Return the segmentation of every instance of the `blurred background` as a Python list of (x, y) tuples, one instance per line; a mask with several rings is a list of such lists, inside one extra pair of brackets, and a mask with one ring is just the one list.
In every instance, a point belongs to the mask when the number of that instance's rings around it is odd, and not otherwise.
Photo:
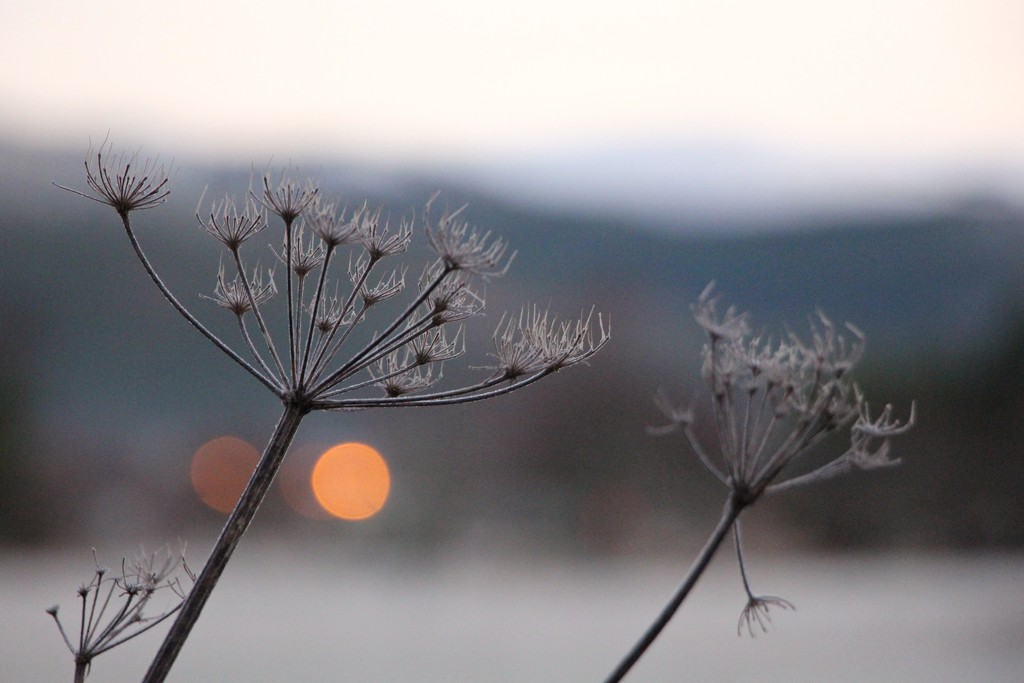
[[(893, 444), (901, 468), (852, 476), (762, 502), (745, 521), (754, 582), (799, 604), (755, 645), (734, 636), (743, 597), (734, 562), (722, 553), (704, 598), (638, 670), (638, 680), (677, 680), (680, 670), (698, 670), (695, 680), (758, 680), (777, 669), (790, 680), (1008, 680), (1024, 666), (1024, 602), (1018, 598), (1024, 536), (1024, 239), (1024, 5), (1006, 0), (925, 2), (632, 2), (298, 2), (282, 5), (184, 0), (173, 7), (101, 0), (87, 4), (7, 2), (0, 11), (0, 240), (0, 557), (7, 680), (48, 680), (72, 666), (43, 610), (55, 601), (72, 610), (73, 591), (92, 571), (91, 547), (111, 566), (133, 548), (188, 540), (192, 563), (200, 566), (225, 516), (203, 459), (230, 458), (242, 469), (269, 436), (279, 411), (270, 395), (190, 329), (150, 284), (110, 210), (54, 188), (51, 182), (84, 189), (83, 158), (105, 140), (173, 167), (168, 205), (136, 215), (140, 240), (171, 289), (202, 319), (230, 334), (230, 318), (210, 301), (220, 253), (192, 216), (201, 197), (244, 196), (254, 174), (289, 166), (343, 204), (381, 206), (392, 221), (416, 215), (434, 191), (478, 226), (508, 238), (518, 253), (509, 275), (486, 285), (487, 317), (469, 324), (467, 365), (487, 365), (491, 334), (502, 313), (534, 301), (570, 318), (593, 306), (611, 321), (613, 340), (592, 362), (502, 399), (461, 407), (311, 416), (236, 560), (237, 585), (203, 615), (210, 641), (182, 657), (179, 680), (259, 679), (275, 671), (265, 659), (238, 656), (257, 639), (274, 665), (305, 680), (413, 680), (596, 680), (607, 673), (667, 597), (719, 514), (723, 493), (678, 437), (651, 438), (645, 429), (662, 421), (651, 399), (659, 389), (708, 416), (699, 370), (701, 337), (688, 308), (710, 280), (769, 334), (804, 330), (815, 309), (857, 325), (869, 339), (858, 379), (873, 406), (918, 404), (919, 426)], [(314, 465), (332, 446), (366, 443), (386, 464), (386, 495), (361, 520), (341, 519), (318, 503), (309, 483)], [(132, 680), (156, 644), (151, 639), (98, 659), (96, 679)], [(242, 632), (223, 642), (254, 593), (271, 596)], [(307, 614), (321, 606), (358, 617), (359, 629)], [(429, 257), (420, 239), (406, 260), (416, 274)], [(876, 652), (869, 667), (834, 642)], [(913, 642), (916, 655), (892, 643), (895, 631)], [(575, 634), (562, 649), (552, 646), (553, 632)], [(831, 667), (803, 653), (830, 651)]]

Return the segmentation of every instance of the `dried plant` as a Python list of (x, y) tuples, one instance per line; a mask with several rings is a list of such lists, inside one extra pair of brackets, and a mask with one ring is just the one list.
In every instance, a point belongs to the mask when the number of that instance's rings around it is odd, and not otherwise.
[[(235, 316), (242, 348), (237, 350), (211, 332), (170, 292), (145, 255), (131, 222), (133, 212), (165, 203), (170, 190), (163, 167), (146, 161), (138, 171), (135, 157), (110, 156), (104, 146), (85, 162), (89, 192), (70, 191), (114, 209), (140, 262), (161, 293), (190, 324), (283, 403), (283, 413), (246, 488), (145, 677), (148, 683), (163, 681), (236, 546), (268, 490), (304, 416), (314, 410), (343, 411), (371, 408), (450, 405), (487, 399), (518, 390), (571, 365), (584, 363), (609, 340), (602, 318), (591, 313), (573, 322), (560, 322), (550, 313), (525, 312), (516, 319), (503, 318), (494, 337), (496, 362), (480, 380), (452, 388), (434, 388), (442, 379), (441, 365), (465, 353), (462, 321), (482, 314), (485, 304), (473, 281), (505, 275), (512, 258), (506, 240), (473, 229), (458, 210), (432, 220), (429, 201), (423, 213), (427, 241), (437, 257), (422, 270), (408, 301), (390, 313), (378, 314), (381, 305), (407, 292), (406, 267), (385, 267), (408, 247), (413, 235), (413, 220), (402, 220), (396, 227), (365, 205), (350, 213), (325, 200), (313, 181), (300, 182), (283, 174), (277, 183), (264, 176), (261, 191), (250, 193), (243, 203), (227, 198), (213, 204), (208, 214), (196, 214), (200, 227), (222, 245), (226, 253), (210, 299)], [(245, 263), (244, 244), (267, 228), (272, 215), (282, 226), (279, 249), (273, 249), (281, 272), (279, 285), (272, 270)], [(287, 330), (273, 332), (263, 308), (283, 294)], [(370, 319), (378, 321), (371, 335), (352, 333)], [(331, 273), (338, 262), (347, 263), (339, 278)]]
[[(681, 431), (699, 460), (729, 492), (720, 520), (667, 606), (606, 681), (612, 683), (622, 679), (670, 621), (730, 530), (734, 530), (736, 549), (747, 600), (737, 628), (752, 634), (767, 627), (770, 608), (794, 609), (788, 601), (775, 596), (757, 596), (751, 591), (744, 562), (738, 521), (740, 514), (762, 496), (814, 483), (857, 469), (874, 469), (898, 464), (890, 455), (889, 439), (907, 432), (915, 422), (914, 405), (905, 424), (893, 418), (893, 408), (887, 405), (878, 417), (872, 418), (867, 404), (851, 375), (864, 350), (864, 334), (848, 324), (849, 340), (820, 312), (807, 339), (791, 333), (778, 342), (751, 333), (747, 315), (731, 307), (721, 313), (711, 284), (705, 289), (692, 309), (708, 340), (704, 347), (702, 374), (711, 392), (718, 458), (706, 450), (693, 429), (693, 409), (677, 406), (661, 394), (656, 401), (669, 420), (668, 425), (650, 430), (657, 435)], [(832, 433), (848, 432), (850, 445), (840, 456), (802, 473), (792, 472), (814, 447)]]
[[(165, 620), (180, 609), (188, 591), (176, 573), (180, 568), (191, 582), (196, 578), (185, 562), (184, 553), (174, 557), (168, 548), (165, 552), (147, 553), (143, 551), (131, 557), (122, 559), (120, 574), (100, 565), (93, 550), (95, 569), (92, 579), (78, 589), (77, 594), (81, 602), (79, 635), (75, 642), (70, 638), (58, 615), (58, 605), (46, 611), (54, 618), (61, 635), (74, 658), (75, 666), (74, 682), (79, 683), (85, 681), (95, 657), (142, 634)], [(165, 592), (171, 593), (170, 604), (156, 615), (147, 615), (146, 611), (155, 595)]]

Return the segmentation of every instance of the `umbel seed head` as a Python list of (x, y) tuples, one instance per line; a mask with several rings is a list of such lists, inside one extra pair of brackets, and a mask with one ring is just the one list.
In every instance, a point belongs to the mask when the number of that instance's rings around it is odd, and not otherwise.
[(105, 142), (94, 155), (90, 148), (85, 160), (86, 180), (92, 194), (57, 185), (63, 189), (90, 200), (111, 206), (124, 219), (133, 211), (153, 208), (165, 202), (170, 193), (166, 168), (156, 160), (139, 161), (136, 154), (111, 154)]

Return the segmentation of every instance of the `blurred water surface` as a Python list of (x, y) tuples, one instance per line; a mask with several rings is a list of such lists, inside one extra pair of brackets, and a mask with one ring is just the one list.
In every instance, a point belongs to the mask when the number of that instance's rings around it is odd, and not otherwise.
[[(602, 680), (675, 588), (689, 558), (575, 561), (513, 554), (483, 556), (459, 551), (427, 557), (360, 552), (357, 558), (337, 547), (307, 548), (283, 543), (242, 545), (170, 676), (170, 681), (438, 682), (596, 682)], [(1024, 554), (978, 556), (786, 556), (750, 558), (754, 589), (784, 596), (796, 604), (797, 612), (775, 612), (771, 631), (754, 639), (737, 637), (735, 624), (744, 598), (734, 561), (720, 556), (664, 634), (628, 680), (642, 683), (690, 681), (885, 682), (1019, 680), (1024, 668)], [(0, 681), (70, 681), (73, 665), (45, 609), (58, 601), (66, 624), (76, 625), (74, 591), (90, 574), (88, 552), (49, 551), (36, 554), (6, 554), (1, 561)], [(89, 681), (119, 683), (139, 680), (159, 639), (152, 633), (96, 659)]]

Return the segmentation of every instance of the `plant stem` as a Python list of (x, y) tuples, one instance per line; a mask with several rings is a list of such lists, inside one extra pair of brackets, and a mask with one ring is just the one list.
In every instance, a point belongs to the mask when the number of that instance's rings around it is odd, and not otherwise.
[[(273, 392), (276, 396), (283, 397), (282, 391), (272, 380), (264, 375), (241, 357), (208, 329), (177, 300), (157, 274), (143, 250), (131, 226), (128, 214), (122, 212), (121, 217), (123, 226), (130, 241), (132, 247), (149, 276), (165, 298), (190, 324), (222, 351)], [(244, 273), (242, 279), (245, 283)]]
[(89, 667), (89, 663), (85, 661), (76, 660), (74, 679), (74, 683), (85, 683), (85, 682)]
[(681, 585), (658, 617), (611, 674), (605, 679), (605, 683), (617, 683), (621, 681), (650, 646), (672, 618), (704, 571), (746, 504), (736, 494), (731, 494), (725, 505), (720, 520), (691, 566)]
[(263, 454), (239, 501), (222, 530), (213, 550), (173, 623), (162, 645), (145, 676), (142, 683), (162, 683), (167, 675), (239, 541), (249, 525), (266, 494), (277, 472), (301, 422), (307, 411), (305, 407), (290, 402), (285, 404), (285, 409)]

